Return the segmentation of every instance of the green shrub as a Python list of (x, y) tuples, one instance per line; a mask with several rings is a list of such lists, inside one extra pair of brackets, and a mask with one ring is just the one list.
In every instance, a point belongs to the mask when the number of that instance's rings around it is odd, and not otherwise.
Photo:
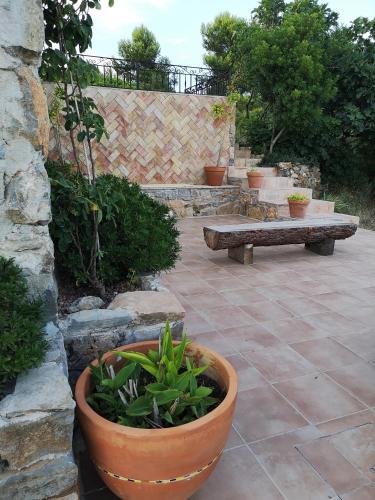
[(42, 329), (44, 321), (42, 300), (28, 300), (27, 295), (27, 283), (19, 267), (12, 261), (0, 256), (0, 395), (2, 386), (24, 371), (37, 365), (42, 361), (47, 345)]
[(79, 173), (73, 172), (68, 168), (49, 164), (47, 166), (51, 180), (52, 190), (51, 195), (53, 219), (49, 229), (54, 242), (57, 266), (73, 278), (77, 285), (88, 283), (88, 271), (90, 267), (92, 242), (94, 233), (93, 210), (97, 215), (100, 248), (97, 273), (99, 279), (107, 286), (124, 280), (130, 275), (146, 272), (156, 272), (174, 267), (180, 250), (175, 216), (171, 215), (169, 208), (153, 200), (143, 192), (137, 184), (129, 183), (126, 179), (110, 175), (102, 175), (97, 177), (95, 185), (90, 184), (87, 179)]
[(117, 373), (112, 365), (107, 366), (101, 358), (97, 366), (91, 365), (91, 372), (94, 383), (94, 390), (86, 400), (96, 412), (111, 421), (127, 426), (143, 428), (154, 428), (178, 426), (195, 420), (203, 416), (220, 402), (220, 397), (224, 394), (218, 394), (219, 398), (212, 397), (213, 388), (205, 386), (199, 378), (208, 366), (195, 367), (193, 362), (186, 354), (186, 346), (190, 343), (185, 335), (177, 346), (173, 346), (170, 327), (167, 322), (164, 334), (160, 340), (158, 350), (149, 350), (147, 354), (132, 351), (126, 352), (119, 351), (113, 353), (128, 361)]

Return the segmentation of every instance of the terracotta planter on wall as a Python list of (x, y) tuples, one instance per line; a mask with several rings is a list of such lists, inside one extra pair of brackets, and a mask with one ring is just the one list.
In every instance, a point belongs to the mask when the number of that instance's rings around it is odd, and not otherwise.
[(264, 173), (259, 171), (255, 171), (251, 172), (247, 172), (248, 184), (249, 188), (253, 189), (257, 189), (261, 188), (263, 183)]
[(223, 181), (224, 176), (226, 169), (226, 167), (214, 166), (207, 166), (205, 167), (204, 167), (206, 178), (207, 184), (211, 186), (221, 186)]
[[(219, 406), (209, 413), (193, 422), (176, 427), (161, 429), (142, 429), (124, 426), (109, 421), (100, 416), (87, 404), (86, 399), (91, 390), (91, 373), (89, 368), (85, 369), (78, 380), (75, 393), (77, 404), (79, 421), (86, 440), (91, 458), (96, 465), (100, 476), (110, 489), (120, 498), (128, 500), (185, 500), (198, 490), (217, 465), (226, 442), (231, 426), (237, 393), (237, 377), (234, 369), (223, 357), (198, 344), (192, 343), (187, 348), (187, 354), (199, 365), (209, 364), (206, 374), (217, 381), (227, 392), (226, 397)], [(147, 341), (121, 347), (116, 350), (146, 352), (150, 349), (157, 349), (158, 341)], [(116, 365), (115, 357), (108, 352), (104, 357), (105, 361)]]
[(290, 216), (292, 218), (303, 218), (306, 216), (307, 208), (310, 202), (310, 200), (288, 200)]

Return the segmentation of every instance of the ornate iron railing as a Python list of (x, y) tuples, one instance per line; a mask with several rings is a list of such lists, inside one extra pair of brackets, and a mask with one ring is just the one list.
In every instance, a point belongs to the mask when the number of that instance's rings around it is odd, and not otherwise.
[(139, 63), (128, 62), (122, 59), (87, 55), (80, 55), (84, 60), (94, 66), (97, 69), (93, 73), (91, 85), (142, 90), (152, 90), (170, 92), (195, 94), (204, 95), (226, 95), (229, 76), (226, 72), (214, 71), (209, 68), (176, 65), (156, 63), (151, 65)]

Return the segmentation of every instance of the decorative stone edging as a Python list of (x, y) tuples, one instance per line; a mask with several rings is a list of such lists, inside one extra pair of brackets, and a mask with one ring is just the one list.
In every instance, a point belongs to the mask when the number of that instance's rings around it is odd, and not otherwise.
[(0, 456), (1, 460), (0, 481), (0, 498), (18, 500), (39, 500), (47, 498), (63, 496), (75, 487), (77, 480), (77, 470), (72, 453), (72, 440), (75, 404), (68, 381), (67, 361), (61, 331), (52, 323), (47, 323), (46, 328), (46, 335), (49, 345), (44, 362), (38, 367), (30, 370), (17, 378), (14, 392), (0, 401)]
[(105, 352), (125, 344), (159, 338), (167, 320), (170, 322), (173, 336), (178, 339), (183, 331), (185, 311), (175, 296), (159, 283), (157, 276), (153, 275), (148, 275), (141, 278), (143, 290), (118, 294), (106, 309), (99, 308), (81, 310), (67, 315), (59, 321), (59, 327), (63, 335), (66, 350), (71, 379), (73, 383), (79, 374), (100, 352)]
[(305, 188), (309, 188), (313, 189), (313, 195), (316, 196), (319, 194), (321, 187), (321, 177), (320, 168), (317, 166), (309, 166), (304, 164), (288, 162), (280, 162), (276, 165), (280, 176), (292, 178), (295, 187)]

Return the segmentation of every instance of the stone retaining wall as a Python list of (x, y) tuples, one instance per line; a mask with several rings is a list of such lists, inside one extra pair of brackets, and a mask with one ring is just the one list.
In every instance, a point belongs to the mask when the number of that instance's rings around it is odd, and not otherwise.
[(33, 369), (18, 377), (14, 392), (0, 401), (0, 498), (6, 500), (38, 500), (63, 496), (73, 489), (77, 481), (77, 469), (72, 454), (72, 438), (75, 406), (68, 381), (67, 361), (62, 334), (52, 322), (46, 325), (46, 334), (49, 346), (45, 359), (41, 366)]
[(174, 338), (179, 338), (183, 331), (185, 311), (175, 296), (159, 284), (157, 278), (143, 277), (143, 290), (118, 294), (107, 308), (98, 308), (81, 310), (67, 315), (59, 321), (59, 327), (63, 334), (66, 349), (71, 380), (74, 384), (76, 378), (81, 372), (100, 352), (104, 353), (122, 345), (152, 339), (158, 339), (165, 326), (167, 319), (170, 323)]
[(239, 198), (240, 186), (219, 186), (215, 187), (211, 186), (181, 185), (159, 185), (155, 186), (151, 185), (143, 185), (141, 189), (151, 197), (167, 205), (174, 211), (179, 218), (195, 216), (234, 214), (239, 213), (239, 207), (240, 203)]
[[(44, 24), (41, 0), (1, 0), (0, 5), (0, 117), (1, 123), (0, 146), (0, 254), (8, 258), (13, 258), (22, 269), (28, 281), (30, 295), (43, 298), (47, 317), (52, 320), (56, 318), (56, 303), (57, 291), (53, 275), (54, 267), (54, 252), (48, 229), (51, 216), (50, 203), (50, 187), (44, 164), (48, 152), (49, 122), (46, 98), (38, 76), (38, 72), (44, 40)], [(66, 358), (61, 334), (50, 322), (46, 328), (50, 347), (44, 362), (41, 366), (28, 371), (17, 378), (14, 392), (0, 401), (0, 498), (6, 500), (39, 500), (64, 496), (72, 491), (77, 481), (77, 469), (71, 456), (74, 413), (74, 404), (67, 378)]]
[(313, 196), (317, 198), (320, 193), (321, 187), (321, 179), (320, 168), (317, 166), (310, 166), (302, 164), (289, 162), (279, 162), (277, 165), (278, 172), (280, 176), (287, 177), (292, 177), (295, 187), (308, 188), (313, 189)]

